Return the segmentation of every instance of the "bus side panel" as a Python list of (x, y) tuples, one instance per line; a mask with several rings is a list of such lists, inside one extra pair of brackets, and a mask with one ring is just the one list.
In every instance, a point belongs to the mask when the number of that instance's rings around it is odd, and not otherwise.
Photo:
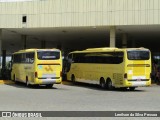
[(112, 82), (114, 87), (124, 86), (123, 85), (124, 75), (125, 71), (124, 62), (120, 64), (111, 65), (113, 66), (110, 68), (112, 75)]
[[(13, 63), (11, 75), (11, 79), (14, 80), (14, 79), (17, 81), (24, 82), (24, 71), (25, 73), (23, 65), (18, 63), (15, 63), (14, 65)], [(15, 78), (14, 77), (15, 75)]]
[(99, 84), (100, 82), (100, 78), (104, 78), (104, 80), (107, 80), (107, 78), (111, 79), (113, 83), (113, 85), (117, 86), (121, 85), (122, 87), (123, 83), (124, 68), (124, 64), (122, 64), (124, 63), (111, 65), (107, 64), (94, 64), (78, 63), (73, 63), (72, 65), (71, 63), (71, 68), (69, 72), (67, 74), (67, 79), (70, 80), (71, 80), (71, 77), (73, 74), (76, 80), (77, 81), (89, 83)]

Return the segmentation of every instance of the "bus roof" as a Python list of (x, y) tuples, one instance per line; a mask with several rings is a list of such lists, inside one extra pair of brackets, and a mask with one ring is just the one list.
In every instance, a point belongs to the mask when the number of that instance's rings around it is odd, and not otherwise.
[(149, 50), (149, 49), (142, 47), (138, 47), (140, 48), (126, 48), (126, 50)]
[(53, 50), (60, 51), (60, 50), (55, 48), (47, 49), (43, 49), (31, 48), (32, 49), (28, 49), (20, 50), (12, 54), (20, 53), (31, 52), (33, 52), (37, 50), (43, 50), (41, 51), (46, 50)]
[(117, 48), (105, 47), (103, 48), (90, 48), (85, 50), (89, 51), (102, 50), (115, 50), (119, 48)]
[(110, 52), (119, 51), (132, 50), (149, 50), (146, 48), (141, 47), (139, 48), (123, 48), (109, 47), (105, 47), (101, 48), (90, 48), (80, 51), (74, 51), (69, 53), (79, 53), (92, 52), (107, 52), (105, 51)]
[(114, 48), (104, 47), (102, 48), (90, 48), (80, 51), (74, 51), (70, 53), (74, 53), (87, 52), (100, 52), (105, 51), (103, 52), (108, 51), (114, 51), (119, 48)]

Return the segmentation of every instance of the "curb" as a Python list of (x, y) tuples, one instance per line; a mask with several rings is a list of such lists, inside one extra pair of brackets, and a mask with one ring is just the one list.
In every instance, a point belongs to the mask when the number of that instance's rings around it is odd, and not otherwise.
[(14, 82), (10, 80), (0, 80), (0, 84), (13, 84)]

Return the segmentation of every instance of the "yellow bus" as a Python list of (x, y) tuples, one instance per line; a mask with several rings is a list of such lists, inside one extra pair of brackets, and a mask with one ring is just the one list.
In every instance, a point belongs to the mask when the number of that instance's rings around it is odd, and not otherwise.
[(113, 89), (114, 88), (121, 88), (133, 90), (137, 87), (142, 86), (150, 86), (151, 84), (151, 77), (150, 79), (151, 71), (151, 54), (149, 49), (143, 48), (128, 48), (124, 49), (114, 48), (90, 48), (92, 49), (88, 49), (81, 51), (76, 51), (69, 53), (67, 60), (68, 60), (67, 66), (66, 69), (67, 79), (72, 81), (73, 82), (77, 81), (82, 82), (97, 84), (98, 84), (103, 88)]
[(26, 50), (21, 50), (17, 52), (13, 53), (12, 58), (12, 63), (11, 78), (12, 80), (21, 82), (26, 83), (27, 86), (32, 85), (45, 85), (48, 87), (52, 87), (54, 83), (55, 84), (60, 84), (62, 80), (62, 62), (61, 51), (57, 49), (24, 49)]

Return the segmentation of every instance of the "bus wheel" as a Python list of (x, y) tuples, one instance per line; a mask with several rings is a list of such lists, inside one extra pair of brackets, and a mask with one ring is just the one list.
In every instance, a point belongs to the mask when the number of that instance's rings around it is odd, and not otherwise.
[(75, 76), (73, 75), (72, 74), (71, 79), (72, 83), (76, 84), (75, 83)]
[(129, 87), (130, 92), (131, 91), (134, 91), (135, 89), (135, 87)]
[(106, 84), (104, 78), (101, 78), (100, 81), (100, 86), (103, 90), (104, 89), (106, 88)]
[(112, 82), (109, 78), (107, 81), (107, 88), (108, 90), (112, 90), (113, 89)]
[(47, 84), (46, 87), (48, 88), (52, 88), (53, 84)]

